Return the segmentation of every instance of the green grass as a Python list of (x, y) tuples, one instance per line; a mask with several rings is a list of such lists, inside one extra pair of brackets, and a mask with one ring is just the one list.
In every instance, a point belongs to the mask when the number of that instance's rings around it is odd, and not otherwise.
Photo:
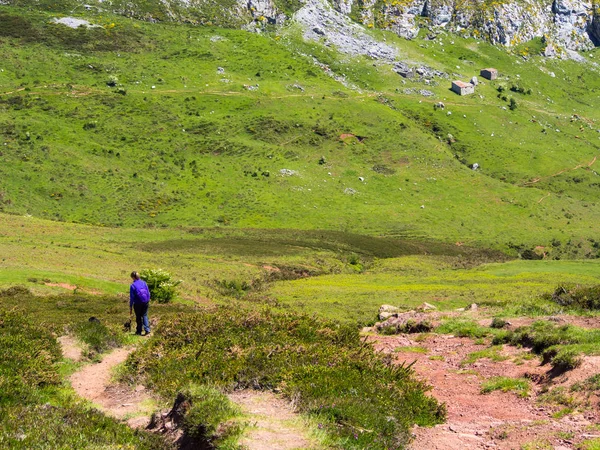
[(591, 439), (586, 439), (579, 444), (578, 443), (577, 450), (600, 450), (600, 439), (598, 438), (593, 438)]
[[(94, 23), (116, 24), (106, 29), (75, 30), (49, 23), (56, 13), (4, 7), (2, 21), (20, 25), (4, 30), (0, 79), (0, 131), (3, 137), (0, 201), (3, 211), (58, 220), (120, 226), (206, 226), (341, 230), (373, 235), (423, 236), (452, 243), (459, 241), (486, 245), (531, 255), (539, 244), (550, 257), (595, 257), (598, 253), (591, 224), (597, 222), (595, 171), (586, 166), (551, 178), (551, 174), (589, 162), (599, 152), (594, 127), (597, 111), (589, 105), (588, 94), (598, 88), (598, 81), (585, 67), (569, 61), (521, 60), (497, 48), (468, 39), (441, 36), (433, 43), (421, 40), (404, 41), (389, 33), (379, 33), (408, 57), (453, 73), (458, 62), (466, 75), (491, 62), (513, 79), (520, 73), (520, 83), (534, 88), (534, 94), (520, 98), (518, 111), (504, 111), (495, 91), (500, 81), (480, 85), (481, 97), (458, 98), (449, 93), (445, 83), (429, 87), (437, 96), (432, 100), (396, 91), (400, 78), (386, 66), (361, 59), (344, 58), (329, 48), (301, 42), (293, 29), (259, 35), (236, 30), (163, 23), (151, 24), (89, 11), (84, 16)], [(301, 52), (315, 56), (365, 91), (360, 93), (347, 89), (323, 73)], [(541, 65), (570, 78), (571, 83), (539, 72)], [(444, 100), (453, 115), (433, 111), (432, 102)], [(368, 137), (363, 141), (340, 142), (343, 132)], [(441, 54), (437, 44), (456, 40)], [(280, 169), (296, 170), (298, 175), (280, 176)], [(214, 23), (215, 10), (199, 23)], [(248, 91), (243, 86), (259, 83), (259, 91)], [(478, 160), (480, 172), (464, 166)], [(359, 191), (355, 196), (344, 193), (347, 187)], [(455, 143), (445, 143), (448, 132), (454, 136)], [(532, 178), (542, 178), (536, 185), (525, 185)], [(575, 109), (581, 120), (570, 121)], [(304, 92), (289, 87), (299, 82)]]
[(508, 357), (501, 354), (502, 346), (493, 346), (483, 350), (470, 353), (461, 362), (461, 366), (475, 363), (480, 359), (487, 358), (494, 362), (498, 362), (503, 361), (508, 359)]
[(424, 347), (416, 346), (399, 346), (394, 349), (395, 352), (418, 353), (424, 354), (428, 353), (428, 349)]
[(486, 394), (499, 390), (503, 392), (515, 392), (520, 397), (527, 397), (531, 388), (531, 383), (529, 380), (522, 378), (517, 379), (508, 377), (494, 377), (482, 383), (481, 393)]
[(478, 325), (475, 321), (461, 318), (452, 318), (442, 323), (436, 330), (438, 333), (449, 334), (453, 334), (459, 337), (482, 338), (490, 335), (491, 329)]
[(549, 321), (537, 321), (529, 326), (520, 327), (513, 331), (504, 331), (497, 334), (492, 341), (496, 344), (503, 343), (509, 343), (513, 345), (523, 345), (531, 348), (533, 352), (543, 356), (543, 363), (549, 363), (558, 371), (570, 370), (580, 365), (582, 361), (581, 355), (598, 355), (598, 344), (600, 340), (600, 331), (596, 329), (588, 329), (570, 325), (557, 325)]

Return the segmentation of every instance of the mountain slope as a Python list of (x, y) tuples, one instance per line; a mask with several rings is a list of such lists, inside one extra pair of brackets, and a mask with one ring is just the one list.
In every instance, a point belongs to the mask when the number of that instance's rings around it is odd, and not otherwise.
[[(317, 42), (304, 42), (295, 26), (264, 36), (241, 31), (173, 24), (151, 24), (87, 11), (82, 17), (104, 28), (74, 29), (51, 22), (58, 15), (5, 7), (1, 12), (0, 130), (2, 134), (0, 196), (2, 211), (70, 221), (125, 226), (222, 225), (245, 227), (324, 228), (375, 234), (397, 234), (476, 242), (503, 247), (512, 244), (547, 245), (551, 242), (583, 242), (581, 253), (592, 255), (598, 186), (594, 157), (599, 154), (596, 109), (598, 81), (594, 66), (577, 62), (518, 57), (481, 42), (443, 34), (432, 40), (405, 41), (389, 33), (372, 32), (373, 38), (395, 48), (399, 59), (411, 66), (435, 69), (440, 76), (402, 79), (389, 62), (342, 54)], [(458, 97), (448, 91), (450, 77), (468, 78), (490, 64), (499, 68), (503, 79), (479, 85), (475, 97)], [(516, 98), (518, 109), (509, 110), (508, 96)], [(434, 111), (433, 104), (444, 101), (447, 109)], [(466, 166), (479, 163), (477, 172)]]

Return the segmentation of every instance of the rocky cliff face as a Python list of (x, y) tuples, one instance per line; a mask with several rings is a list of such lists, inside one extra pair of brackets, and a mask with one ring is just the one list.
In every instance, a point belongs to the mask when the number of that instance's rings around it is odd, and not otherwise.
[[(339, 29), (342, 24), (350, 33), (350, 39), (368, 39), (351, 24), (358, 24), (390, 30), (407, 39), (414, 38), (423, 27), (431, 30), (440, 29), (487, 40), (497, 45), (512, 46), (531, 40), (536, 37), (543, 37), (548, 43), (547, 53), (552, 56), (558, 49), (583, 50), (600, 45), (600, 0), (147, 0), (142, 3), (129, 0), (86, 0), (86, 7), (96, 7), (147, 20), (176, 20), (201, 24), (242, 27), (255, 31), (278, 26), (294, 20), (302, 25), (313, 40), (324, 36), (315, 30)], [(327, 37), (331, 43), (337, 45), (341, 38), (334, 33)], [(21, 0), (0, 0), (0, 3), (17, 3)], [(372, 44), (364, 42), (367, 47)]]
[(588, 49), (600, 43), (600, 13), (598, 6), (587, 0), (507, 0), (501, 1), (473, 0), (331, 0), (338, 11), (352, 14), (365, 24), (391, 30), (408, 39), (415, 37), (421, 27), (439, 28), (458, 33), (483, 38), (493, 43), (505, 46), (511, 46), (526, 42), (536, 37), (543, 37), (553, 46), (576, 50)]

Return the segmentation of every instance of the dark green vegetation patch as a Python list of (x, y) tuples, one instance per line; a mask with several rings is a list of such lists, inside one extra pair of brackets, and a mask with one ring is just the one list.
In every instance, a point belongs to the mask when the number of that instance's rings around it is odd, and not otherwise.
[(122, 424), (85, 405), (64, 387), (60, 377), (61, 355), (57, 341), (47, 328), (38, 324), (36, 320), (14, 311), (0, 311), (0, 447), (15, 449), (48, 448), (78, 448), (114, 446), (131, 446), (137, 449), (164, 449), (170, 447), (160, 437), (143, 432), (134, 431)]
[(423, 393), (429, 388), (415, 378), (410, 366), (396, 365), (389, 359), (375, 353), (370, 345), (360, 340), (356, 327), (307, 316), (230, 309), (223, 307), (200, 313), (188, 313), (163, 321), (148, 345), (133, 354), (126, 363), (129, 375), (140, 379), (166, 397), (173, 397), (190, 382), (211, 384), (228, 390), (249, 388), (281, 390), (288, 398), (293, 398), (299, 410), (309, 414), (338, 439), (339, 445), (346, 449), (400, 449), (408, 443), (412, 424), (430, 425), (444, 421), (445, 407)]
[(592, 286), (566, 285), (559, 285), (551, 295), (547, 296), (560, 305), (568, 307), (577, 308), (584, 310), (596, 310), (600, 309), (600, 285)]

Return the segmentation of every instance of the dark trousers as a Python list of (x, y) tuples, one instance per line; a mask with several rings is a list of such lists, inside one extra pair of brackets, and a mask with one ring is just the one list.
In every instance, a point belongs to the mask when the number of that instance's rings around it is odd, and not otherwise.
[(134, 303), (133, 307), (136, 317), (136, 334), (141, 334), (142, 328), (143, 327), (146, 333), (150, 332), (149, 322), (147, 313), (148, 311), (149, 302), (144, 303)]

